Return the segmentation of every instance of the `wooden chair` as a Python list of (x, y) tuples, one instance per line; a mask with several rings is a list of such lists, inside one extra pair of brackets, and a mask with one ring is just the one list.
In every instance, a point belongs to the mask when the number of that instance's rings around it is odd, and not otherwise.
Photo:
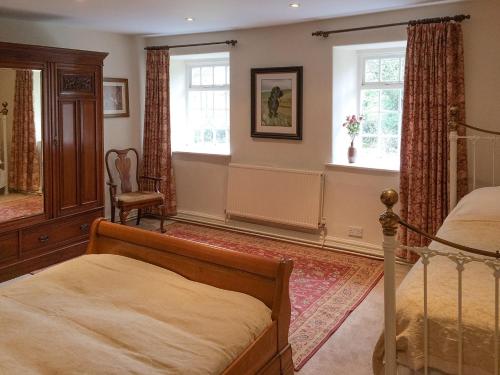
[[(138, 210), (136, 225), (139, 225), (143, 209), (155, 207), (159, 209), (161, 221), (161, 232), (165, 232), (164, 225), (164, 214), (165, 200), (164, 196), (160, 191), (160, 183), (163, 178), (148, 176), (139, 176), (139, 158), (137, 150), (133, 148), (122, 149), (124, 150), (111, 149), (106, 153), (105, 158), (106, 167), (109, 179), (107, 183), (109, 187), (111, 207), (111, 221), (115, 222), (115, 211), (118, 207), (121, 224), (125, 224), (130, 211), (134, 209)], [(155, 182), (155, 191), (133, 191), (132, 178), (133, 173), (132, 164), (132, 160), (128, 155), (130, 152), (135, 155), (136, 166), (135, 171), (135, 180), (138, 188), (140, 187), (139, 180), (151, 180)], [(113, 173), (111, 173), (110, 155), (117, 155), (113, 162), (116, 169), (116, 176), (120, 181), (120, 193), (118, 193), (118, 184), (115, 182)]]

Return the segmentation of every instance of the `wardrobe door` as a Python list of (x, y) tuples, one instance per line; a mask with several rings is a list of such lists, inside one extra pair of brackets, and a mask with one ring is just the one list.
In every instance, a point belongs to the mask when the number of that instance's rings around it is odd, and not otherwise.
[(99, 128), (96, 116), (98, 112), (96, 100), (82, 100), (79, 102), (80, 116), (80, 180), (80, 204), (86, 206), (90, 205), (95, 207), (99, 202), (99, 197), (102, 193), (100, 188), (102, 185), (96, 173), (99, 169), (100, 158), (99, 147), (100, 137), (98, 135)]
[(77, 208), (79, 203), (78, 184), (79, 179), (78, 146), (79, 142), (78, 135), (79, 128), (78, 113), (78, 100), (60, 100), (58, 103), (58, 127), (57, 138), (58, 158), (55, 159), (58, 161), (57, 173), (55, 175), (56, 181), (54, 186), (59, 190), (57, 196), (60, 198), (56, 200), (59, 206), (57, 211), (60, 213)]
[(58, 87), (58, 115), (57, 138), (58, 165), (55, 185), (57, 190), (58, 206), (56, 210), (59, 215), (69, 214), (103, 207), (103, 187), (102, 164), (103, 160), (102, 129), (102, 109), (101, 105), (102, 87), (101, 67), (88, 67), (63, 65), (57, 67)]

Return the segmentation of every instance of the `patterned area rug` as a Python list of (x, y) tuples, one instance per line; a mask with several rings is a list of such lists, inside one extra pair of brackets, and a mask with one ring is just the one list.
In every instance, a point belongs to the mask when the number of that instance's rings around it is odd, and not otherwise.
[(292, 311), (289, 339), (292, 346), (294, 368), (298, 371), (340, 326), (353, 310), (360, 304), (383, 275), (383, 262), (373, 259), (274, 240), (201, 226), (181, 223), (175, 223), (167, 226), (167, 235), (203, 243), (241, 252), (269, 257), (285, 257), (293, 260), (294, 268), (291, 277), (290, 288)]
[(1, 202), (0, 207), (0, 222), (4, 222), (16, 218), (28, 217), (37, 214), (43, 213), (43, 196), (39, 195), (27, 195), (27, 196), (17, 199)]

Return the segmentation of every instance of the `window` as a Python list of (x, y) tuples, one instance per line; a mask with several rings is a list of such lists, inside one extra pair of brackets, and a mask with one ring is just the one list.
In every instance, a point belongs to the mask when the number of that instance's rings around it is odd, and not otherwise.
[(364, 118), (361, 128), (359, 147), (361, 145), (360, 156), (360, 162), (374, 164), (392, 169), (399, 169), (400, 145), (403, 97), (404, 66), (406, 61), (402, 52), (397, 54), (361, 55), (361, 75), (359, 95), (360, 105), (360, 113)]
[[(332, 118), (333, 122), (332, 157), (332, 164), (369, 168), (391, 170), (399, 170), (400, 158), (400, 145), (403, 98), (405, 55), (406, 41), (358, 45), (334, 46), (333, 51), (333, 98)], [(354, 145), (357, 151), (355, 163), (349, 163), (348, 150), (351, 140), (342, 124), (346, 121), (346, 117), (353, 115), (362, 115), (364, 119), (360, 128), (360, 134), (355, 138)]]
[[(230, 149), (229, 144), (230, 135), (229, 130), (230, 76), (229, 58), (228, 54), (205, 54), (201, 55), (174, 56), (171, 66), (171, 90), (172, 96), (171, 100), (172, 116), (172, 145), (174, 151), (183, 151), (203, 153), (229, 154)], [(181, 86), (184, 80), (184, 87)]]

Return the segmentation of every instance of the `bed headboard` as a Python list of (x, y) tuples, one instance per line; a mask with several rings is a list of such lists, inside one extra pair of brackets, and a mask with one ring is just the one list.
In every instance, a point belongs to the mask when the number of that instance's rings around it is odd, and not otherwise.
[[(450, 143), (449, 156), (449, 179), (450, 183), (449, 200), (449, 206), (451, 211), (457, 204), (457, 186), (458, 170), (457, 165), (458, 153), (457, 149), (459, 140), (464, 139), (472, 151), (472, 165), (469, 169), (472, 173), (472, 183), (471, 185), (473, 190), (478, 187), (477, 180), (477, 165), (478, 167), (477, 152), (478, 148), (488, 143), (491, 147), (491, 186), (497, 185), (496, 180), (496, 168), (495, 164), (496, 150), (496, 146), (500, 144), (500, 132), (493, 131), (479, 128), (459, 121), (459, 109), (456, 105), (449, 108), (449, 139)], [(479, 133), (472, 135), (458, 135), (458, 127), (461, 126)]]

